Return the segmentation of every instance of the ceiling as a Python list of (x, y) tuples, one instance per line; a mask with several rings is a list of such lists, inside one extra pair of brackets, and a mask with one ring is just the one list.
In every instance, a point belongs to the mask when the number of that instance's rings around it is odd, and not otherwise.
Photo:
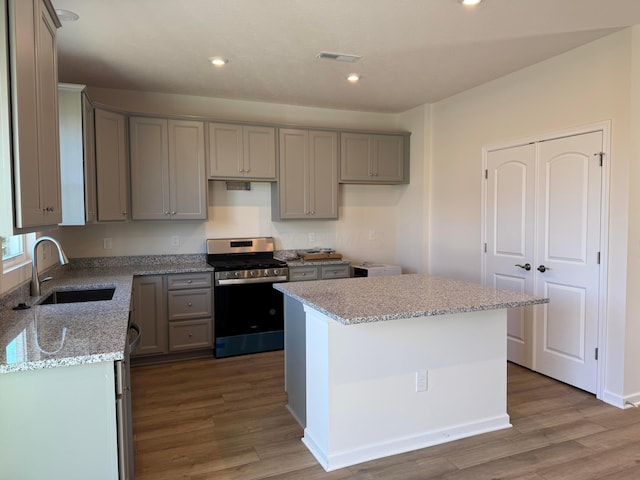
[[(101, 87), (392, 113), (442, 99), (566, 51), (630, 25), (640, 24), (640, 0), (488, 0), (473, 9), (451, 0), (51, 0), (55, 8), (71, 10), (81, 17), (75, 22), (64, 22), (58, 33), (60, 81)], [(361, 55), (358, 63), (346, 63), (316, 58), (321, 51)], [(214, 55), (230, 60), (224, 67), (215, 67), (207, 60)], [(353, 71), (363, 75), (359, 83), (351, 84), (344, 77)]]

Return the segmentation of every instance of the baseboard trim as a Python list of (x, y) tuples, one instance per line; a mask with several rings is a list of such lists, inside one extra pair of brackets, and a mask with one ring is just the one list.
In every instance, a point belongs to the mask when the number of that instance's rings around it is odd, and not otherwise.
[(368, 461), (424, 448), (464, 438), (511, 427), (509, 416), (505, 414), (496, 417), (475, 422), (443, 429), (430, 431), (413, 437), (395, 439), (382, 443), (368, 445), (352, 450), (328, 454), (317, 444), (309, 430), (305, 429), (302, 441), (320, 464), (327, 472)]

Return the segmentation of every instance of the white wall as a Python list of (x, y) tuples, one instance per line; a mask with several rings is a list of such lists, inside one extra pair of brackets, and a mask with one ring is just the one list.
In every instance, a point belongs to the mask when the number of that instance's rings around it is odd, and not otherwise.
[[(479, 282), (481, 269), (482, 148), (604, 120), (612, 120), (609, 246), (609, 279), (607, 348), (605, 389), (614, 396), (621, 397), (639, 387), (624, 379), (627, 275), (627, 227), (629, 220), (629, 180), (631, 153), (630, 142), (631, 47), (632, 31), (625, 30), (574, 50), (440, 102), (433, 106), (433, 137), (430, 232), (430, 272)], [(631, 181), (638, 187), (638, 176)]]
[(626, 396), (630, 402), (636, 403), (640, 402), (640, 299), (640, 216), (637, 212), (640, 205), (640, 63), (640, 25), (632, 28), (632, 38), (631, 107), (630, 129), (632, 133), (629, 178), (630, 182), (629, 195), (629, 223), (627, 273), (627, 318), (625, 334), (626, 341), (624, 350), (625, 354), (624, 389)]
[[(94, 102), (133, 112), (201, 116), (223, 120), (236, 120), (279, 123), (315, 127), (349, 128), (417, 132), (411, 139), (411, 184), (398, 186), (341, 185), (339, 192), (339, 221), (271, 221), (270, 183), (252, 182), (250, 191), (227, 191), (224, 182), (209, 182), (209, 220), (205, 222), (132, 222), (60, 228), (54, 235), (60, 239), (70, 257), (183, 253), (204, 253), (206, 238), (267, 235), (276, 237), (278, 249), (308, 248), (313, 246), (332, 247), (353, 261), (375, 261), (401, 264), (406, 271), (421, 271), (425, 230), (423, 167), (425, 132), (425, 107), (419, 107), (402, 115), (393, 115), (197, 97), (93, 88), (89, 88), (89, 94)], [(103, 249), (103, 238), (111, 238), (113, 249)], [(171, 243), (172, 236), (179, 236), (180, 246), (175, 248)], [(315, 242), (309, 242), (309, 233), (315, 234)]]

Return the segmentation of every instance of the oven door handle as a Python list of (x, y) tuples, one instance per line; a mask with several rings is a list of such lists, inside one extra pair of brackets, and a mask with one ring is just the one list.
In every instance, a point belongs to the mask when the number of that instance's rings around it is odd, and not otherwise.
[(275, 283), (286, 282), (289, 278), (286, 276), (277, 276), (275, 277), (246, 278), (238, 279), (224, 279), (216, 280), (215, 285), (218, 286), (236, 285), (258, 283)]

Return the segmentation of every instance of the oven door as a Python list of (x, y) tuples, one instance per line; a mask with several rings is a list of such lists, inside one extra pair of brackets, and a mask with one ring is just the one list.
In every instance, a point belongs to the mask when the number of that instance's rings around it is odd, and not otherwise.
[(284, 349), (284, 335), (283, 294), (273, 288), (273, 282), (268, 283), (244, 283), (225, 285), (218, 285), (214, 287), (215, 356), (218, 358), (236, 355)]

